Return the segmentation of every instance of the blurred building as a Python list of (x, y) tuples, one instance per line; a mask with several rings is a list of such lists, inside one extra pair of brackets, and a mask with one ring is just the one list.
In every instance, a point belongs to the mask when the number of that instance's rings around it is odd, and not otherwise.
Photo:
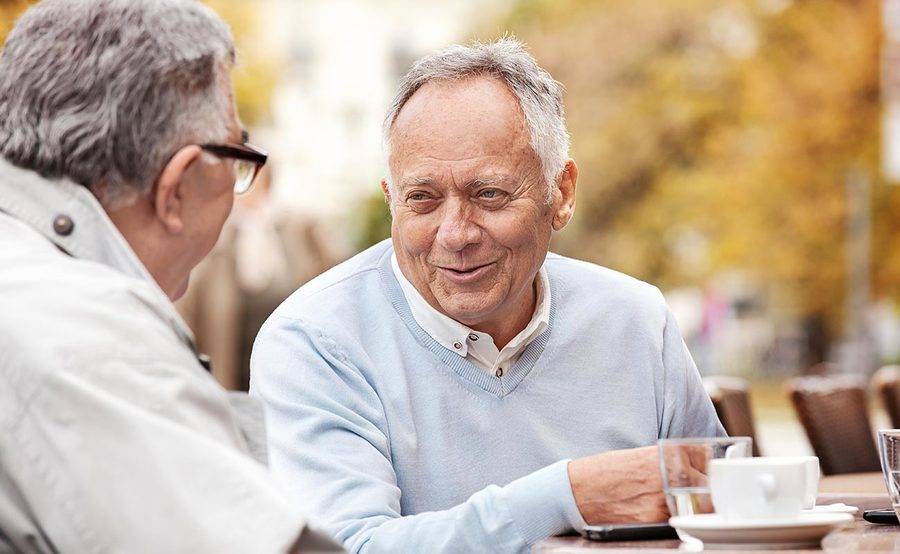
[(272, 100), (272, 122), (267, 128), (254, 131), (260, 143), (270, 149), (278, 180), (274, 194), (280, 200), (320, 216), (344, 216), (361, 199), (377, 191), (382, 172), (380, 125), (398, 80), (416, 58), (454, 42), (465, 40), (478, 24), (511, 3), (507, 0), (386, 1), (368, 0), (260, 0), (261, 35), (255, 47), (279, 58), (281, 71)]

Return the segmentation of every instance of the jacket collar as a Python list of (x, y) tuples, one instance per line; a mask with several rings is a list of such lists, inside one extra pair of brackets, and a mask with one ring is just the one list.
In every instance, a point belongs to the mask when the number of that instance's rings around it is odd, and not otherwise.
[(93, 194), (86, 188), (66, 179), (47, 179), (32, 171), (19, 168), (0, 158), (0, 212), (4, 212), (28, 225), (64, 252), (73, 257), (103, 264), (129, 276), (144, 281), (158, 298), (158, 304), (163, 308), (171, 326), (186, 343), (194, 350), (193, 335), (170, 301), (111, 220)]

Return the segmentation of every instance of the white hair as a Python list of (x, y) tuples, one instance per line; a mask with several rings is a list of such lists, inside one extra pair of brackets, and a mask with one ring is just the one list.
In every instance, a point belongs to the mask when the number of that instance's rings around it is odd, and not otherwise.
[(195, 0), (45, 0), (28, 9), (9, 35), (0, 59), (0, 155), (12, 163), (50, 178), (64, 177), (91, 189), (107, 208), (124, 205), (149, 192), (160, 171), (175, 151), (192, 142), (219, 142), (227, 137), (229, 98), (221, 85), (226, 70), (234, 63), (234, 47), (229, 29), (212, 11)]
[[(531, 146), (540, 160), (542, 172), (547, 185), (547, 202), (551, 200), (559, 175), (563, 170), (568, 157), (569, 137), (565, 124), (561, 85), (546, 71), (542, 69), (519, 41), (512, 38), (504, 38), (490, 43), (474, 43), (468, 46), (453, 45), (437, 53), (419, 59), (400, 81), (399, 87), (383, 122), (383, 139), (385, 156), (389, 159), (391, 146), (390, 140), (392, 127), (402, 108), (418, 89), (432, 80), (455, 80), (475, 75), (489, 75), (501, 79), (514, 94), (522, 110), (529, 131)], [(393, 187), (390, 168), (388, 163), (388, 183)]]

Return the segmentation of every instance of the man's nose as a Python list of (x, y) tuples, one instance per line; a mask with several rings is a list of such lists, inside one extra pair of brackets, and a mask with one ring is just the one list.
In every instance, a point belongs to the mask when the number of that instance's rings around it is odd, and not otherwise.
[(462, 202), (451, 202), (446, 205), (441, 223), (437, 233), (436, 240), (441, 247), (449, 251), (456, 252), (462, 251), (468, 246), (479, 243), (481, 239), (481, 228), (473, 219), (469, 209)]

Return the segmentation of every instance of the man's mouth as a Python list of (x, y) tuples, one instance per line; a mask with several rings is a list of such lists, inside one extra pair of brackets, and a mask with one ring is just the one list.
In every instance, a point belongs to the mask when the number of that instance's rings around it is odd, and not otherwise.
[(490, 271), (495, 262), (487, 262), (489, 263), (465, 266), (437, 266), (439, 271), (450, 280), (459, 284), (463, 284), (478, 280)]

